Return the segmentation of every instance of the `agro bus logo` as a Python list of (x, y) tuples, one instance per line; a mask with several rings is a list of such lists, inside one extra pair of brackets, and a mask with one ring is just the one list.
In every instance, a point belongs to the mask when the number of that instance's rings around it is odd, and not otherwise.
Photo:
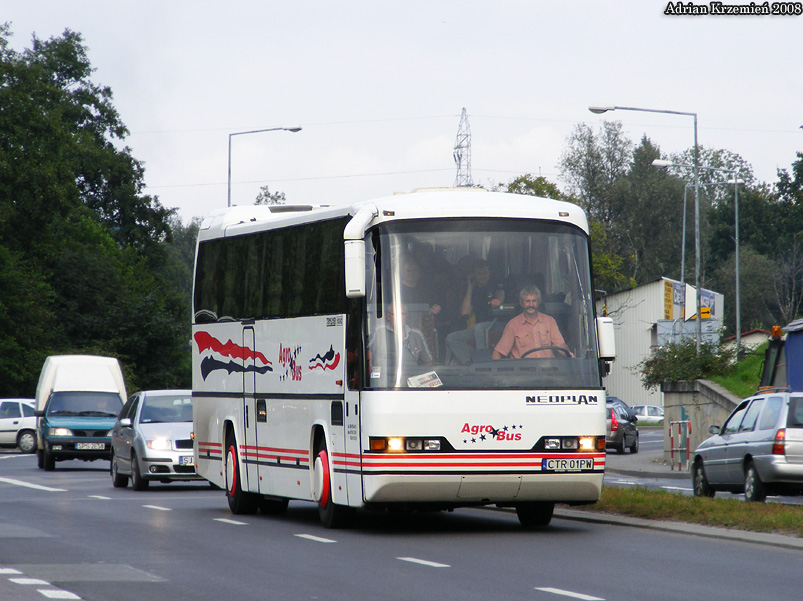
[[(237, 372), (253, 372), (264, 374), (273, 370), (272, 365), (262, 353), (250, 348), (239, 345), (230, 340), (224, 344), (207, 332), (199, 331), (194, 336), (200, 355), (209, 349), (214, 354), (204, 358), (201, 362), (200, 370), (204, 381), (212, 371), (225, 370), (230, 374)], [(254, 363), (246, 367), (244, 364), (246, 359), (253, 359)], [(222, 360), (214, 356), (215, 354), (222, 357), (231, 357), (229, 361)], [(238, 359), (240, 363), (233, 361)]]
[(523, 430), (523, 425), (518, 425), (504, 426), (497, 428), (490, 425), (473, 425), (466, 422), (461, 430), (461, 433), (473, 435), (469, 438), (468, 437), (462, 442), (475, 444), (492, 440), (501, 441), (520, 441), (523, 435), (519, 432), (513, 432), (516, 430)]
[(322, 371), (331, 370), (333, 371), (338, 365), (340, 360), (340, 354), (335, 352), (330, 344), (330, 349), (324, 355), (316, 354), (316, 356), (309, 360), (309, 370), (321, 369)]
[(280, 381), (285, 381), (288, 377), (293, 381), (300, 381), (302, 378), (302, 368), (297, 362), (297, 358), (301, 351), (301, 345), (291, 348), (280, 344), (279, 351), (279, 361), (285, 371), (283, 375), (279, 377)]

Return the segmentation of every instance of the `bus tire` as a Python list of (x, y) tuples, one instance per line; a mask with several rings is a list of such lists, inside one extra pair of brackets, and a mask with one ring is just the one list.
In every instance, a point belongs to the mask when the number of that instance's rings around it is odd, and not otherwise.
[(548, 526), (552, 518), (555, 504), (552, 502), (528, 502), (526, 503), (520, 503), (516, 505), (516, 512), (521, 525), (528, 530), (542, 528)]
[(353, 510), (348, 507), (335, 504), (332, 499), (329, 459), (325, 443), (321, 443), (315, 457), (313, 478), (315, 485), (314, 495), (318, 504), (319, 518), (324, 527), (331, 529), (336, 529), (346, 527), (352, 518)]
[(259, 507), (258, 502), (259, 500), (257, 496), (243, 491), (240, 484), (240, 476), (237, 449), (235, 440), (233, 436), (229, 435), (226, 440), (226, 456), (225, 472), (226, 482), (226, 494), (229, 507), (231, 512), (236, 515), (245, 515), (254, 514)]

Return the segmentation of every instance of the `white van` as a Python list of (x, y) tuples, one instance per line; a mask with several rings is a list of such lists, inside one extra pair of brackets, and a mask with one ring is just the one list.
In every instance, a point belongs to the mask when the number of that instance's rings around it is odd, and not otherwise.
[(37, 454), (39, 469), (54, 470), (56, 461), (72, 459), (91, 460), (110, 458), (110, 432), (127, 396), (122, 373), (117, 358), (86, 355), (61, 355), (48, 357), (43, 366), (36, 392), (36, 407), (38, 442)]

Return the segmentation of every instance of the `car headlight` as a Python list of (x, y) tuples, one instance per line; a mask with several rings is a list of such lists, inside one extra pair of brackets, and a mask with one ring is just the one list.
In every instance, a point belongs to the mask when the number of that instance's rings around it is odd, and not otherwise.
[(73, 436), (72, 430), (62, 427), (57, 427), (55, 428), (49, 428), (48, 432), (49, 436)]
[(171, 450), (171, 440), (166, 438), (159, 438), (155, 439), (146, 441), (146, 446), (151, 449), (156, 450), (160, 450), (164, 451)]

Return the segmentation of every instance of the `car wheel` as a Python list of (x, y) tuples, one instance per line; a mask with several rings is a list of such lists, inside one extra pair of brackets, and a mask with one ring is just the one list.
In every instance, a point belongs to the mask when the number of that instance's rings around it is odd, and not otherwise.
[(226, 494), (231, 513), (237, 515), (255, 514), (259, 506), (259, 500), (258, 496), (250, 493), (244, 492), (241, 487), (241, 482), (236, 444), (234, 437), (230, 434), (227, 438), (226, 443), (225, 469), (226, 485)]
[(45, 471), (55, 471), (55, 457), (45, 449), (43, 452), (43, 457), (42, 464)]
[(617, 454), (624, 454), (625, 452), (625, 438), (626, 438), (624, 433), (623, 431), (622, 436), (622, 437), (618, 444), (615, 447)]
[(515, 506), (517, 515), (521, 525), (526, 529), (535, 529), (547, 527), (552, 518), (555, 504), (550, 502), (529, 502), (527, 503), (520, 503)]
[(766, 490), (764, 485), (761, 480), (753, 462), (749, 462), (745, 471), (745, 475), (744, 496), (746, 501), (751, 502), (764, 502), (766, 499)]
[(114, 488), (123, 488), (127, 487), (129, 477), (119, 473), (118, 463), (116, 456), (113, 452), (110, 461), (110, 472)]
[(639, 447), (639, 437), (638, 432), (637, 432), (634, 438), (633, 444), (629, 447), (631, 455), (632, 454), (638, 453)]
[(132, 488), (137, 491), (145, 490), (149, 485), (149, 481), (142, 477), (136, 453), (132, 451), (131, 456), (131, 480)]
[(715, 491), (709, 484), (706, 477), (702, 461), (698, 461), (694, 464), (693, 473), (693, 495), (699, 497), (715, 497)]
[(34, 452), (36, 449), (36, 436), (34, 432), (30, 430), (25, 430), (18, 433), (17, 446), (21, 453), (29, 454)]
[(319, 516), (320, 520), (324, 527), (332, 529), (347, 527), (354, 512), (351, 508), (333, 503), (332, 496), (328, 454), (325, 443), (320, 444), (316, 454), (313, 469), (313, 480), (314, 484), (313, 497), (318, 502)]

